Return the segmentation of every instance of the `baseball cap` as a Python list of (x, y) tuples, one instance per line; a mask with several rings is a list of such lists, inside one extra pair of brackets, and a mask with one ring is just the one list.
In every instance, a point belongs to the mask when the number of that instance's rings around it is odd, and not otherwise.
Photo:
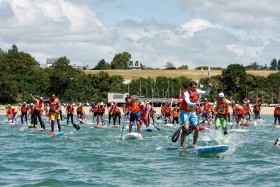
[(220, 92), (222, 93), (219, 93), (218, 97), (224, 97), (224, 93)]

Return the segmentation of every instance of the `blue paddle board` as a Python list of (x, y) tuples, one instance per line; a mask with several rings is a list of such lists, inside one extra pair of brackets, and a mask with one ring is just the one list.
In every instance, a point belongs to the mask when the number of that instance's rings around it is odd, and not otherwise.
[(62, 132), (50, 132), (50, 136), (63, 136), (65, 134)]
[(184, 148), (172, 148), (172, 147), (164, 149), (168, 151), (173, 151), (177, 150), (180, 151), (184, 151), (193, 152), (201, 154), (206, 153), (222, 153), (228, 150), (229, 148), (229, 146), (225, 145), (217, 145), (213, 146), (203, 146), (195, 148), (190, 147)]

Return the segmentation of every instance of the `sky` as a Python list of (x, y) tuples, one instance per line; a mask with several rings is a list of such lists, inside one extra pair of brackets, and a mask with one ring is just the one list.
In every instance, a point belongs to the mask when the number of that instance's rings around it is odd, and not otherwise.
[(175, 0), (0, 0), (0, 48), (6, 52), (14, 43), (20, 51), (29, 53), (41, 64), (46, 64), (46, 58), (57, 58), (66, 56), (71, 64), (82, 65), (88, 65), (91, 69), (102, 59), (109, 63), (113, 60), (114, 55), (126, 51), (131, 54), (133, 58), (140, 58), (141, 64), (155, 68), (164, 68), (168, 61), (177, 67), (188, 64), (189, 70), (199, 66), (222, 67), (237, 63), (245, 66), (255, 62), (261, 65), (270, 65), (272, 59), (280, 59), (280, 21), (280, 4), (278, 0)]

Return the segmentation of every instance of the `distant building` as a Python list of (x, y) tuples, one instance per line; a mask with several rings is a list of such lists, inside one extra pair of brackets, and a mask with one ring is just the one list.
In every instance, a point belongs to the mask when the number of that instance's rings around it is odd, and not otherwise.
[(59, 58), (47, 58), (46, 61), (46, 67), (49, 67), (53, 65), (58, 59)]
[(141, 65), (140, 58), (130, 58), (128, 64), (128, 68), (131, 69), (135, 69), (136, 70), (137, 69), (141, 69)]
[(89, 70), (89, 66), (88, 65), (84, 66), (76, 66), (74, 63), (73, 68), (75, 68), (83, 70)]
[[(40, 64), (40, 67), (43, 68), (47, 68), (53, 65), (58, 59), (59, 58), (47, 58), (46, 60), (46, 64)], [(89, 66), (88, 65), (84, 66), (76, 66), (75, 64), (71, 67), (76, 68), (83, 70), (89, 70)]]
[(118, 103), (123, 103), (121, 104), (125, 103), (125, 99), (127, 95), (130, 95), (127, 93), (108, 93), (108, 103), (113, 103), (111, 102)]

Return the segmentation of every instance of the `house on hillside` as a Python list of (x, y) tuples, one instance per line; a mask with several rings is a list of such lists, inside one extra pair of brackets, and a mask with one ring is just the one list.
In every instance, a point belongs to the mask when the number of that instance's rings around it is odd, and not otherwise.
[[(58, 59), (59, 58), (47, 58), (46, 60), (46, 64), (40, 64), (40, 67), (43, 68), (47, 68), (52, 66)], [(76, 66), (75, 64), (71, 67), (76, 68), (83, 70), (89, 70), (89, 66), (88, 65), (78, 66)]]
[(130, 58), (128, 64), (128, 68), (134, 70), (141, 70), (141, 65), (140, 58)]

